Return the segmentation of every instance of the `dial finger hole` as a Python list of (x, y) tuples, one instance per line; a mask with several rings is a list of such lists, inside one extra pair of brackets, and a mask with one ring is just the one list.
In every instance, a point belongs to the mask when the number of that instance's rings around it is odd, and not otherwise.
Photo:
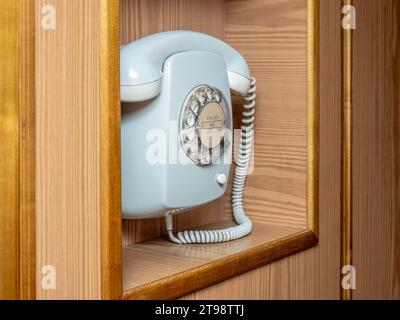
[(197, 100), (193, 100), (190, 106), (191, 111), (196, 115), (198, 115), (199, 111), (200, 108), (199, 103)]
[(220, 103), (221, 102), (221, 98), (218, 92), (216, 91), (215, 90), (213, 95), (216, 102)]
[(206, 94), (208, 101), (212, 101), (213, 99), (213, 92), (209, 89), (207, 89), (206, 92)]
[(191, 128), (185, 129), (183, 133), (184, 134), (184, 138), (185, 140), (190, 142), (194, 140), (196, 137), (196, 132), (194, 128), (192, 126)]
[(204, 90), (199, 90), (196, 96), (197, 96), (197, 98), (201, 104), (205, 103), (206, 99), (206, 94), (205, 96)]
[(188, 113), (186, 117), (186, 124), (189, 126), (194, 126), (195, 122), (195, 115), (192, 113)]

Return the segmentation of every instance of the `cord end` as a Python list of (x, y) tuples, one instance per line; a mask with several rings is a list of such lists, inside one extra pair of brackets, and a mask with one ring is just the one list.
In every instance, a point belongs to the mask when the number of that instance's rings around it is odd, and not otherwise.
[(182, 242), (177, 238), (175, 236), (173, 232), (173, 217), (172, 215), (167, 213), (165, 216), (165, 220), (166, 228), (168, 232), (168, 235), (171, 241), (178, 244), (182, 244)]
[(165, 215), (165, 219), (166, 227), (167, 231), (173, 231), (173, 216), (169, 214), (167, 214)]

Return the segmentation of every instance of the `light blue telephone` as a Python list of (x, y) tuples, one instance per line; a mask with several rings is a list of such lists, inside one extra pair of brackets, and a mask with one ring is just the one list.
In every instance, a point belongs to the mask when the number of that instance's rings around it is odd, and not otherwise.
[[(206, 34), (189, 31), (172, 31), (151, 35), (121, 47), (120, 53), (121, 69), (121, 89), (122, 113), (121, 133), (122, 151), (122, 209), (124, 218), (146, 218), (165, 217), (167, 229), (171, 240), (177, 243), (211, 243), (228, 241), (243, 237), (251, 232), (252, 224), (243, 210), (243, 191), (252, 148), (255, 107), (255, 81), (250, 75), (246, 61), (238, 52), (224, 42)], [(240, 144), (237, 157), (232, 196), (233, 214), (238, 225), (227, 229), (204, 231), (186, 231), (173, 235), (172, 216), (221, 197), (225, 192), (230, 169), (232, 149), (232, 111), (230, 90), (245, 96), (247, 102), (244, 106)]]

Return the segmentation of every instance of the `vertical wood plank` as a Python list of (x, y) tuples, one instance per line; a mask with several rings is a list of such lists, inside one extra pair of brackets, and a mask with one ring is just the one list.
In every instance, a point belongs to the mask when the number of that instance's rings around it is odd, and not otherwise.
[(0, 188), (0, 299), (16, 299), (19, 295), (19, 115), (18, 92), (18, 58), (19, 54), (18, 45), (18, 0), (13, 1), (2, 1), (0, 4), (0, 23), (1, 27), (0, 34), (0, 75)]
[[(342, 29), (342, 93), (342, 148), (341, 152), (342, 156), (341, 163), (342, 169), (341, 204), (341, 263), (342, 267), (352, 265), (352, 211), (353, 207), (352, 202), (353, 198), (352, 191), (353, 186), (352, 163), (353, 140), (352, 131), (353, 103), (353, 29)], [(341, 300), (352, 300), (352, 291), (342, 287), (341, 296)], [(342, 0), (342, 6), (353, 6), (353, 0)]]
[(122, 299), (122, 286), (121, 227), (122, 222), (121, 207), (120, 134), (120, 114), (119, 79), (120, 74), (119, 67), (119, 47), (120, 42), (119, 25), (119, 0), (101, 0), (100, 5), (100, 189), (101, 223), (101, 299)]
[(20, 188), (19, 192), (20, 202), (20, 299), (35, 299), (36, 293), (36, 239), (35, 194), (35, 82), (35, 0), (19, 0), (19, 37), (18, 41), (20, 50), (19, 55), (19, 119), (20, 141), (19, 147), (20, 157)]
[[(255, 222), (267, 222), (282, 225), (305, 228), (307, 224), (307, 68), (307, 0), (290, 1), (278, 0), (259, 0), (257, 1), (226, 1), (225, 34), (224, 40), (241, 53), (249, 64), (250, 71), (257, 80), (257, 110), (255, 123), (254, 172), (247, 177), (244, 201), (249, 217)], [(240, 121), (242, 101), (236, 101), (234, 108), (235, 118)]]
[[(98, 0), (68, 0), (37, 0), (36, 5), (36, 27), (37, 31), (36, 48), (36, 112), (36, 143), (36, 170), (37, 273), (37, 299), (97, 299), (101, 297), (100, 272), (101, 266), (100, 245), (100, 140), (99, 33), (99, 23), (100, 9)], [(56, 29), (43, 29), (41, 22), (42, 15), (41, 10), (44, 5), (53, 5), (56, 10)], [(42, 268), (47, 265), (54, 266), (56, 273), (56, 289), (42, 288)]]
[(319, 232), (319, 190), (320, 134), (320, 67), (320, 1), (308, 0), (307, 3), (307, 91), (307, 193), (307, 227), (311, 230), (318, 236)]
[(354, 77), (353, 132), (354, 145), (353, 162), (354, 171), (353, 176), (353, 262), (357, 272), (357, 287), (353, 294), (354, 299), (400, 299), (400, 150), (400, 3), (395, 0), (354, 0), (354, 5), (357, 11), (357, 28), (354, 32), (353, 45), (354, 52), (353, 73)]

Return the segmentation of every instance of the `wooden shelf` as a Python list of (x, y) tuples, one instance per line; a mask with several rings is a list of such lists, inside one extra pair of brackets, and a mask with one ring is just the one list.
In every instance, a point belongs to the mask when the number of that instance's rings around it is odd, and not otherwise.
[[(240, 273), (268, 263), (313, 246), (319, 241), (311, 230), (266, 224), (255, 224), (251, 235), (242, 239), (228, 243), (208, 245), (177, 245), (164, 238), (159, 238), (148, 241), (127, 246), (123, 248), (123, 279), (124, 299), (172, 299), (184, 295)], [(207, 227), (222, 227), (221, 224)]]

